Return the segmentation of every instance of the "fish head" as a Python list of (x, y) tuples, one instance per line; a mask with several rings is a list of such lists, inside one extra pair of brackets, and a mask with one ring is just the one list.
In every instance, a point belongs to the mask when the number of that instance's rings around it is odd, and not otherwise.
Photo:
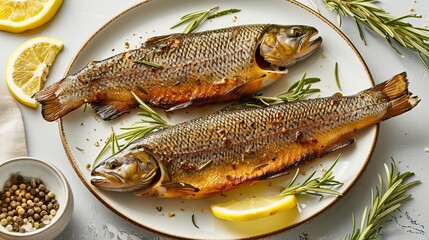
[(119, 153), (108, 158), (93, 169), (91, 173), (91, 184), (101, 189), (110, 191), (125, 192), (134, 191), (142, 189), (149, 188), (157, 175), (159, 167), (155, 158), (149, 153), (139, 150), (140, 151), (129, 152), (125, 154)]
[(304, 59), (313, 53), (322, 43), (322, 38), (316, 34), (319, 33), (315, 27), (299, 25), (297, 26), (287, 26), (273, 25), (266, 32), (261, 41), (259, 54), (264, 58), (264, 60), (274, 67), (288, 67)]

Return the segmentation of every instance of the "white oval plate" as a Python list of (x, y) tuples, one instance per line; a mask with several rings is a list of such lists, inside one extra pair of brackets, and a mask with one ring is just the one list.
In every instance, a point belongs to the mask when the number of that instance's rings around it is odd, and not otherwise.
[[(181, 31), (183, 27), (171, 30), (170, 26), (186, 13), (218, 6), (222, 9), (239, 8), (241, 12), (204, 22), (198, 31), (252, 23), (270, 23), (290, 25), (306, 24), (316, 27), (324, 41), (321, 48), (314, 55), (289, 69), (289, 75), (263, 91), (264, 95), (273, 96), (285, 90), (305, 72), (310, 77), (320, 77), (323, 81), (313, 86), (322, 89), (320, 96), (328, 96), (339, 91), (334, 76), (334, 64), (338, 62), (340, 80), (344, 94), (354, 94), (373, 85), (373, 80), (361, 56), (346, 37), (333, 25), (313, 11), (300, 4), (283, 0), (262, 1), (258, 0), (184, 0), (178, 1), (154, 0), (136, 5), (111, 20), (91, 37), (78, 53), (70, 65), (67, 75), (78, 71), (91, 61), (100, 60), (125, 50), (125, 44), (129, 42), (130, 48), (138, 47), (149, 37)], [(217, 219), (211, 214), (209, 206), (212, 204), (247, 197), (278, 193), (290, 181), (290, 176), (263, 182), (202, 200), (185, 200), (136, 197), (131, 193), (120, 193), (101, 191), (90, 185), (90, 171), (86, 166), (92, 163), (113, 128), (118, 132), (120, 127), (128, 126), (139, 120), (134, 112), (112, 121), (103, 121), (96, 117), (91, 108), (84, 111), (81, 107), (59, 121), (60, 132), (66, 152), (75, 170), (88, 189), (107, 207), (128, 221), (157, 233), (176, 237), (198, 239), (234, 239), (266, 236), (290, 229), (317, 216), (340, 198), (328, 196), (321, 200), (316, 197), (299, 197), (299, 209), (255, 221), (235, 223)], [(345, 193), (355, 182), (365, 167), (372, 153), (379, 128), (375, 126), (360, 132), (357, 136), (357, 144), (341, 152), (343, 157), (334, 169), (335, 176), (344, 184), (339, 190)], [(169, 117), (169, 121), (173, 123), (186, 120), (218, 110), (224, 105), (223, 104), (191, 108), (176, 112)], [(333, 154), (302, 167), (301, 171), (308, 176), (313, 170), (320, 174), (320, 169), (330, 167), (337, 155)], [(298, 182), (303, 180), (307, 176), (300, 176)], [(192, 214), (195, 222), (199, 229), (192, 223)], [(238, 18), (233, 22), (233, 15)]]

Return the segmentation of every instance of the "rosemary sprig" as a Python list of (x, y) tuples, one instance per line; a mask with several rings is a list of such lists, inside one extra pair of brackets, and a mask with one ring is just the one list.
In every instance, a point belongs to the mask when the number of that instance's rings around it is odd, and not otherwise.
[(340, 26), (341, 24), (341, 15), (354, 18), (356, 22), (361, 39), (365, 42), (362, 30), (360, 24), (373, 31), (385, 39), (393, 49), (401, 55), (402, 55), (398, 49), (394, 44), (395, 41), (404, 47), (416, 52), (427, 70), (429, 70), (428, 63), (424, 60), (429, 58), (429, 29), (422, 28), (413, 26), (412, 24), (402, 21), (403, 19), (417, 18), (421, 18), (421, 15), (411, 14), (399, 17), (395, 17), (376, 5), (377, 0), (322, 0), (327, 8), (332, 11), (337, 13), (337, 19)]
[(335, 179), (332, 170), (338, 161), (340, 156), (340, 154), (333, 164), (328, 170), (324, 172), (322, 176), (317, 178), (313, 178), (316, 172), (315, 170), (304, 182), (300, 184), (294, 185), (299, 174), (299, 170), (298, 168), (294, 176), (290, 182), (287, 188), (283, 190), (280, 194), (283, 195), (311, 194), (313, 195), (324, 196), (321, 194), (329, 194), (338, 196), (343, 195), (337, 191), (332, 189), (332, 187), (339, 186), (344, 184)]
[(370, 208), (368, 213), (368, 206), (364, 209), (360, 226), (360, 228), (356, 228), (355, 217), (352, 213), (352, 232), (343, 238), (345, 240), (358, 240), (375, 239), (377, 238), (382, 227), (380, 224), (385, 217), (393, 212), (401, 206), (401, 203), (412, 196), (411, 194), (406, 194), (407, 190), (411, 187), (421, 183), (418, 179), (407, 183), (404, 182), (409, 178), (415, 174), (411, 172), (399, 173), (396, 169), (396, 165), (392, 158), (391, 169), (385, 164), (386, 178), (386, 185), (383, 184), (382, 178), (379, 174), (379, 188), (371, 189), (372, 199)]
[(320, 81), (320, 78), (306, 78), (306, 73), (304, 73), (301, 78), (301, 79), (294, 83), (287, 91), (280, 94), (274, 97), (260, 96), (254, 96), (253, 98), (260, 100), (263, 104), (268, 105), (275, 103), (288, 101), (289, 102), (300, 100), (307, 96), (308, 95), (318, 92), (320, 92), (320, 89), (312, 88), (311, 89), (312, 84)]
[(220, 7), (216, 6), (207, 10), (202, 10), (190, 13), (183, 16), (182, 16), (178, 22), (174, 24), (170, 27), (171, 29), (183, 24), (189, 21), (191, 21), (185, 28), (182, 33), (189, 33), (193, 31), (205, 20), (209, 13), (218, 9)]
[[(128, 145), (134, 140), (144, 136), (155, 130), (159, 129), (163, 127), (172, 126), (167, 122), (157, 113), (140, 99), (137, 95), (132, 92), (133, 97), (134, 97), (143, 111), (136, 114), (143, 117), (143, 118), (129, 127), (119, 128), (125, 132), (117, 135), (112, 127), (112, 133), (106, 141), (103, 147), (96, 157), (92, 165), (93, 168), (100, 158), (103, 153), (111, 146), (112, 154), (114, 154), (122, 149)], [(119, 143), (122, 142), (122, 144)]]

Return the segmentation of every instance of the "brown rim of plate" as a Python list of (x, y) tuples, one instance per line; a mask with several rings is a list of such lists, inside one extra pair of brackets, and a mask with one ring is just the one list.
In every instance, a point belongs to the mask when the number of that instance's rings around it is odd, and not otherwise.
[[(62, 118), (59, 118), (58, 123), (61, 140), (65, 151), (70, 163), (80, 179), (92, 194), (111, 211), (122, 218), (126, 221), (151, 232), (157, 234), (161, 234), (166, 237), (180, 239), (190, 239), (184, 237), (172, 235), (168, 233), (158, 231), (135, 221), (111, 206), (109, 204), (95, 189), (84, 176), (81, 171), (81, 170), (74, 159), (69, 147), (67, 140), (64, 133)], [(269, 237), (286, 231), (308, 222), (314, 219), (331, 207), (348, 192), (360, 177), (366, 168), (370, 159), (373, 154), (379, 133), (379, 124), (375, 124), (376, 130), (371, 148), (368, 154), (364, 164), (361, 168), (358, 174), (344, 190), (342, 196), (337, 197), (327, 206), (306, 219), (281, 229), (261, 235), (240, 239), (257, 239), (263, 237)], [(367, 65), (358, 51), (351, 41), (342, 33), (340, 29), (320, 14), (303, 4), (294, 0), (283, 0), (287, 2), (294, 4), (319, 18), (340, 35), (353, 51), (356, 55), (364, 68), (367, 75), (373, 87), (375, 84)], [(146, 0), (123, 11), (111, 19), (101, 27), (84, 43), (67, 68), (64, 76), (67, 76), (72, 66), (83, 50), (95, 36), (99, 34), (100, 32), (114, 21), (122, 16), (146, 3), (150, 2), (155, 0)]]

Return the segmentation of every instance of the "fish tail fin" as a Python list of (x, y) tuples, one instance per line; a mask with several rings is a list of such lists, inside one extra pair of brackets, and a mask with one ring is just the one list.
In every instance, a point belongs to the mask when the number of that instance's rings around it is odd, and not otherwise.
[(33, 96), (42, 106), (42, 111), (41, 111), (43, 118), (47, 121), (54, 121), (60, 118), (68, 113), (84, 104), (84, 100), (76, 100), (68, 99), (65, 101), (60, 99), (60, 95), (56, 93), (60, 90), (60, 87), (63, 88), (64, 80), (64, 79), (51, 85), (34, 94)]
[(370, 90), (378, 91), (382, 93), (389, 99), (392, 105), (391, 106), (383, 117), (383, 120), (399, 115), (410, 110), (416, 106), (420, 101), (420, 100), (417, 96), (413, 96), (411, 92), (409, 92), (408, 87), (409, 83), (406, 72), (401, 73), (396, 75), (389, 80), (380, 84), (376, 86)]

